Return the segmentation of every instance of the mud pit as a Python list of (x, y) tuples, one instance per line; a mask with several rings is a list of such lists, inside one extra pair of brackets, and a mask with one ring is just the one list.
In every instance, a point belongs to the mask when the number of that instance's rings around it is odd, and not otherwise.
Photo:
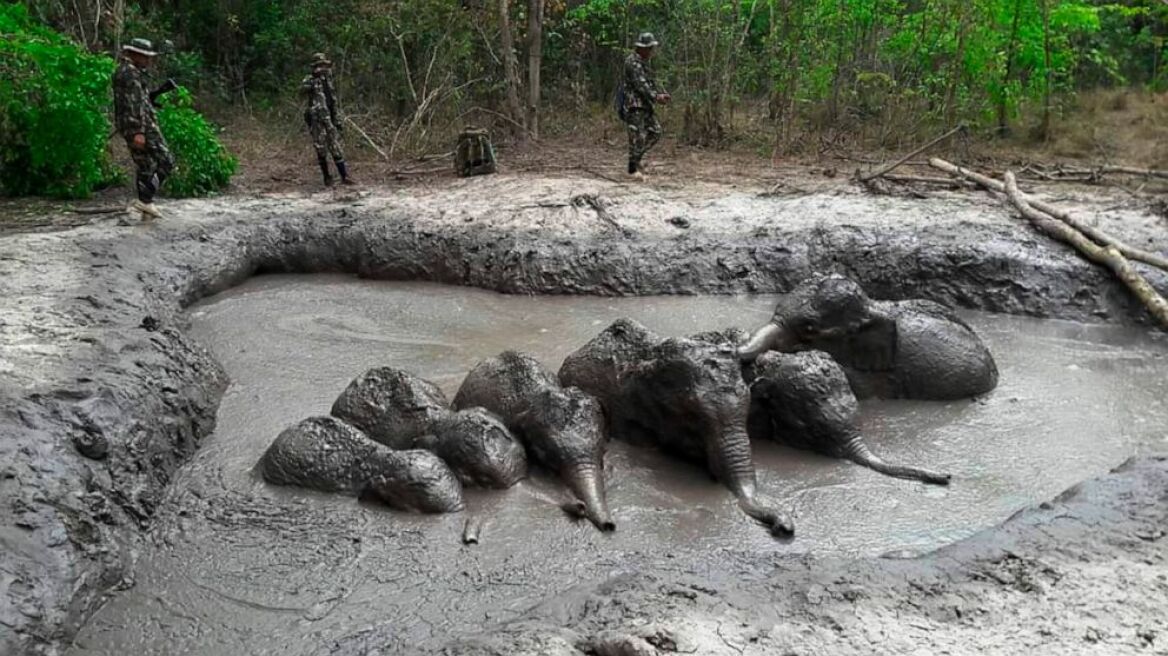
[(432, 648), (495, 623), (513, 619), (540, 600), (581, 582), (625, 572), (667, 569), (695, 572), (719, 584), (736, 584), (730, 561), (798, 554), (872, 556), (889, 551), (917, 554), (963, 538), (1084, 479), (1102, 474), (1132, 454), (1168, 448), (1168, 363), (1163, 340), (1143, 329), (1036, 320), (974, 312), (965, 314), (996, 354), (1003, 375), (998, 390), (975, 402), (865, 402), (864, 427), (874, 446), (892, 458), (955, 474), (951, 488), (936, 488), (880, 476), (871, 470), (773, 445), (755, 445), (761, 489), (798, 513), (798, 535), (792, 543), (777, 542), (738, 511), (730, 495), (699, 470), (652, 452), (613, 442), (607, 459), (609, 499), (619, 531), (603, 536), (586, 523), (573, 525), (540, 495), (558, 484), (544, 476), (505, 493), (469, 491), (473, 510), (490, 518), (484, 544), (468, 549), (458, 545), (463, 516), (415, 517), (341, 497), (277, 488), (258, 481), (250, 468), (281, 428), (311, 414), (324, 414), (350, 379), (373, 365), (390, 364), (431, 379), (452, 397), (463, 376), (478, 361), (509, 347), (531, 352), (554, 370), (569, 353), (617, 317), (632, 316), (662, 334), (680, 335), (732, 325), (752, 327), (770, 318), (773, 296), (603, 298), (519, 297), (431, 284), (361, 282), (338, 276), (266, 276), (193, 308), (193, 335), (211, 348), (233, 379), (220, 407), (217, 430), (176, 478), (156, 543), (138, 564), (135, 586), (98, 612), (77, 639), (74, 654), (265, 653), (321, 654), (349, 635), (369, 630), (382, 649)]
[[(186, 307), (260, 273), (353, 273), (375, 279), (433, 281), (513, 293), (600, 295), (775, 293), (814, 273), (846, 273), (878, 298), (922, 297), (959, 307), (1033, 316), (1146, 325), (1147, 317), (1107, 273), (1032, 232), (980, 195), (938, 194), (927, 200), (872, 198), (841, 182), (815, 192), (775, 198), (750, 188), (686, 181), (627, 187), (584, 178), (500, 175), (403, 190), (175, 202), (161, 225), (120, 228), (105, 220), (56, 232), (5, 235), (0, 244), (0, 654), (58, 654), (69, 646), (94, 611), (107, 607), (84, 631), (83, 644), (135, 652), (169, 644), (194, 645), (191, 653), (280, 653), (303, 646), (338, 654), (397, 653), (442, 642), (458, 625), (485, 631), (442, 648), (445, 654), (782, 654), (1041, 653), (1140, 654), (1163, 649), (1168, 631), (1168, 458), (1150, 454), (954, 544), (911, 560), (864, 558), (883, 549), (867, 532), (851, 536), (843, 525), (864, 512), (911, 517), (917, 505), (959, 501), (958, 486), (938, 497), (848, 465), (762, 449), (763, 469), (843, 484), (839, 487), (775, 487), (803, 509), (867, 481), (885, 486), (828, 519), (803, 514), (796, 542), (756, 548), (757, 529), (721, 507), (728, 499), (668, 461), (667, 499), (624, 504), (655, 460), (639, 453), (617, 461), (618, 512), (640, 513), (679, 535), (664, 518), (698, 529), (722, 522), (733, 538), (703, 552), (688, 542), (671, 557), (569, 525), (555, 512), (529, 522), (568, 557), (540, 567), (515, 564), (527, 554), (496, 525), (469, 558), (456, 541), (457, 521), (422, 524), (342, 499), (271, 490), (214, 463), (231, 449), (212, 433), (229, 368), (245, 361), (230, 349), (217, 360), (192, 334)], [(1164, 226), (1129, 200), (1060, 186), (1037, 195), (1075, 208), (1092, 222), (1132, 244), (1162, 251)], [(1150, 405), (1133, 409), (1130, 424), (1092, 425), (1106, 455), (1060, 448), (1057, 455), (1090, 475), (1135, 449), (1140, 423), (1162, 411)], [(1059, 370), (1052, 386), (1112, 366), (1118, 371), (1154, 348), (1118, 344), (1079, 352), (1081, 371)], [(897, 425), (879, 426), (872, 415), (868, 431), (886, 431), (874, 445), (890, 454), (946, 459), (948, 441), (897, 443)], [(968, 533), (965, 521), (953, 535), (893, 525), (884, 531), (916, 550)], [(1026, 497), (1000, 498), (988, 522), (1049, 493), (1029, 486), (1049, 471), (1019, 480)], [(332, 387), (320, 386), (295, 409), (297, 417), (322, 408), (357, 365)], [(549, 510), (513, 493), (489, 503), (541, 513)], [(236, 441), (240, 447), (268, 441), (273, 433), (264, 426)], [(962, 461), (953, 472), (976, 482), (991, 478)], [(390, 342), (352, 340), (357, 351), (393, 350)], [(1149, 270), (1150, 283), (1168, 292), (1168, 276)], [(323, 331), (368, 333), (367, 326), (334, 325)], [(890, 489), (904, 495), (896, 508), (883, 505)], [(686, 516), (668, 509), (684, 491)], [(949, 417), (926, 430), (943, 439)], [(987, 336), (1002, 343), (1016, 332), (1012, 327)], [(582, 194), (590, 194), (612, 222), (601, 217)], [(272, 552), (272, 545), (294, 544), (295, 552)]]

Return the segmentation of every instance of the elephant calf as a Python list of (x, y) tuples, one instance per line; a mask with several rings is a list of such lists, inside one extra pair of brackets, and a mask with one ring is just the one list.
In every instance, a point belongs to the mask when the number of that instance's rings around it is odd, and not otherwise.
[(750, 423), (752, 437), (767, 436), (792, 446), (815, 451), (834, 457), (845, 458), (887, 475), (944, 485), (949, 483), (950, 476), (913, 467), (888, 463), (871, 452), (855, 425), (858, 404), (842, 368), (827, 354), (818, 350), (789, 354), (772, 352), (764, 353), (746, 370), (751, 382), (752, 405)]
[(564, 361), (559, 373), (561, 384), (575, 386), (599, 398), (607, 411), (613, 435), (636, 442), (649, 443), (703, 466), (734, 493), (743, 511), (778, 535), (794, 532), (790, 518), (760, 501), (756, 493), (756, 477), (747, 429), (750, 395), (733, 347), (689, 339), (661, 339), (636, 321), (620, 319)]
[(452, 412), (442, 391), (431, 382), (392, 367), (377, 367), (367, 371), (352, 381), (333, 404), (331, 414), (357, 427), (378, 442), (395, 449), (425, 449), (438, 455), (453, 469), (464, 484), (495, 488), (509, 488), (526, 475), (527, 461), (522, 445), (500, 421), (483, 410), (457, 413)]
[(259, 468), (264, 479), (273, 484), (299, 486), (323, 491), (359, 495), (370, 493), (395, 509), (429, 513), (457, 512), (464, 508), (461, 484), (454, 474), (440, 458), (430, 452), (418, 450), (396, 451), (371, 440), (356, 428), (334, 417), (312, 417), (282, 431), (260, 459)]
[(758, 330), (739, 350), (740, 358), (747, 363), (769, 350), (784, 352), (815, 349), (829, 353), (844, 369), (852, 388), (858, 397), (904, 398), (946, 400), (969, 397), (988, 392), (998, 385), (998, 372), (993, 356), (971, 328), (944, 306), (925, 300), (873, 301), (856, 282), (837, 275), (805, 281), (780, 301), (770, 322)]
[(507, 351), (498, 356), (479, 363), (468, 373), (452, 404), (457, 409), (481, 407), (499, 416), (527, 447), (530, 456), (556, 473), (583, 504), (582, 513), (601, 531), (615, 530), (607, 504), (603, 475), (603, 459), (606, 443), (603, 414), (599, 402), (575, 388), (561, 388), (554, 376), (529, 355)]
[(436, 453), (454, 470), (464, 485), (501, 489), (510, 488), (527, 475), (527, 457), (523, 446), (502, 421), (485, 409), (476, 407), (456, 412), (450, 412), (435, 421), (431, 427), (433, 434), (420, 437), (416, 442), (416, 446)]
[(393, 367), (378, 367), (367, 371), (352, 381), (335, 401), (330, 414), (349, 423), (363, 431), (374, 440), (395, 449), (410, 449), (417, 438), (429, 432), (433, 423), (448, 412), (448, 402), (441, 390), (432, 383)]

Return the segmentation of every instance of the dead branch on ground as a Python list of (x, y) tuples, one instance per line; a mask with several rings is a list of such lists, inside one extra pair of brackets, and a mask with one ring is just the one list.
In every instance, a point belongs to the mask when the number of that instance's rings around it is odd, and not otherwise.
[(1072, 246), (1087, 259), (1110, 269), (1144, 305), (1161, 326), (1168, 329), (1168, 303), (1114, 246), (1102, 247), (1088, 239), (1082, 232), (1031, 205), (1028, 200), (1019, 190), (1013, 172), (1007, 171), (1004, 176), (1004, 190), (1010, 201), (1029, 222), (1042, 233)]
[(354, 121), (347, 116), (343, 119), (352, 126), (364, 139), (385, 161), (389, 161), (389, 157), (385, 151)]
[[(1066, 211), (1038, 199), (1026, 198), (1028, 204), (1040, 211), (1065, 223), (1072, 228), (1086, 235), (1102, 246), (1113, 247), (1125, 257), (1145, 263), (1168, 271), (1168, 258), (1130, 246), (1097, 228), (1084, 223)], [(972, 181), (991, 191), (1005, 193), (1005, 186), (1003, 182), (953, 164), (939, 158), (931, 158), (929, 162), (931, 166), (952, 175), (962, 177)]]
[(629, 237), (635, 234), (632, 230), (622, 226), (613, 218), (607, 207), (607, 201), (595, 194), (584, 193), (571, 197), (570, 202), (574, 207), (589, 207), (594, 210), (598, 217), (607, 224), (619, 232), (622, 236)]
[(965, 129), (965, 125), (959, 125), (903, 156), (890, 164), (881, 167), (874, 171), (864, 174), (857, 173), (857, 178), (859, 182), (866, 183), (872, 180), (883, 176), (900, 166), (914, 157), (926, 151), (939, 143), (960, 132)]

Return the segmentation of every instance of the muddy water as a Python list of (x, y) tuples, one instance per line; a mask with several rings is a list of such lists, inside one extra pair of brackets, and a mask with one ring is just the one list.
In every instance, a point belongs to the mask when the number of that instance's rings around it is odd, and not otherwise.
[(888, 457), (955, 474), (952, 487), (939, 488), (887, 478), (853, 465), (768, 444), (755, 445), (761, 488), (797, 513), (798, 535), (791, 543), (776, 542), (739, 512), (729, 494), (700, 471), (657, 454), (614, 443), (608, 455), (608, 491), (618, 530), (609, 536), (570, 521), (546, 501), (555, 482), (539, 477), (503, 493), (469, 492), (473, 509), (490, 517), (483, 544), (469, 549), (458, 544), (463, 516), (416, 517), (341, 497), (273, 487), (256, 478), (251, 467), (281, 428), (311, 414), (324, 413), (349, 380), (371, 366), (392, 364), (431, 379), (451, 395), (474, 362), (508, 348), (529, 351), (551, 367), (617, 317), (632, 316), (663, 334), (679, 335), (731, 325), (753, 327), (769, 317), (772, 297), (524, 298), (429, 284), (364, 282), (342, 277), (261, 277), (192, 310), (195, 335), (216, 352), (233, 379), (220, 409), (218, 430), (178, 476), (132, 586), (112, 598), (77, 637), (74, 654), (317, 654), (367, 644), (395, 650), (434, 644), (514, 616), (532, 603), (568, 586), (625, 571), (655, 568), (715, 577), (743, 577), (778, 554), (873, 555), (890, 551), (920, 552), (963, 537), (1142, 451), (1168, 448), (1168, 341), (1137, 329), (1050, 322), (973, 313), (965, 315), (995, 352), (1001, 371), (1001, 386), (985, 399), (949, 403), (867, 402), (862, 425), (874, 448)]

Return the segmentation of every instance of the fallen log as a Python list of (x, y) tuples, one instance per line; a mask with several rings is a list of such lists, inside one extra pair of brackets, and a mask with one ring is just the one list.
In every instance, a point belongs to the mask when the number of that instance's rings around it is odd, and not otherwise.
[(890, 164), (884, 166), (872, 172), (866, 174), (858, 175), (858, 179), (862, 184), (885, 175), (914, 157), (926, 151), (942, 141), (959, 132), (964, 130), (964, 125), (959, 125), (912, 151)]
[(1152, 177), (1168, 179), (1168, 171), (1115, 165), (1102, 165), (1097, 167), (1057, 167), (1047, 175), (1060, 176), (1089, 176), (1094, 179), (1107, 174), (1116, 174), (1143, 177)]
[(381, 156), (384, 161), (389, 161), (389, 157), (387, 154), (357, 123), (350, 118), (346, 116), (345, 121), (352, 126), (365, 141)]
[[(1168, 271), (1168, 258), (1157, 254), (1133, 247), (1092, 226), (1088, 225), (1077, 219), (1067, 211), (1040, 200), (1026, 198), (1029, 205), (1063, 222), (1086, 235), (1103, 246), (1113, 247), (1126, 258), (1139, 261)], [(1002, 182), (979, 173), (958, 166), (939, 158), (930, 158), (929, 165), (950, 174), (971, 180), (989, 190), (1005, 193), (1005, 186)]]
[(1013, 173), (1008, 171), (1004, 175), (1004, 190), (1011, 203), (1039, 231), (1055, 239), (1071, 245), (1089, 260), (1108, 267), (1144, 305), (1161, 326), (1168, 330), (1168, 303), (1114, 246), (1101, 246), (1093, 242), (1078, 230), (1031, 205), (1018, 188)]
[(885, 174), (883, 178), (890, 181), (900, 183), (913, 183), (943, 186), (955, 189), (966, 188), (972, 188), (976, 189), (976, 185), (968, 181), (961, 179), (937, 177), (890, 174)]

